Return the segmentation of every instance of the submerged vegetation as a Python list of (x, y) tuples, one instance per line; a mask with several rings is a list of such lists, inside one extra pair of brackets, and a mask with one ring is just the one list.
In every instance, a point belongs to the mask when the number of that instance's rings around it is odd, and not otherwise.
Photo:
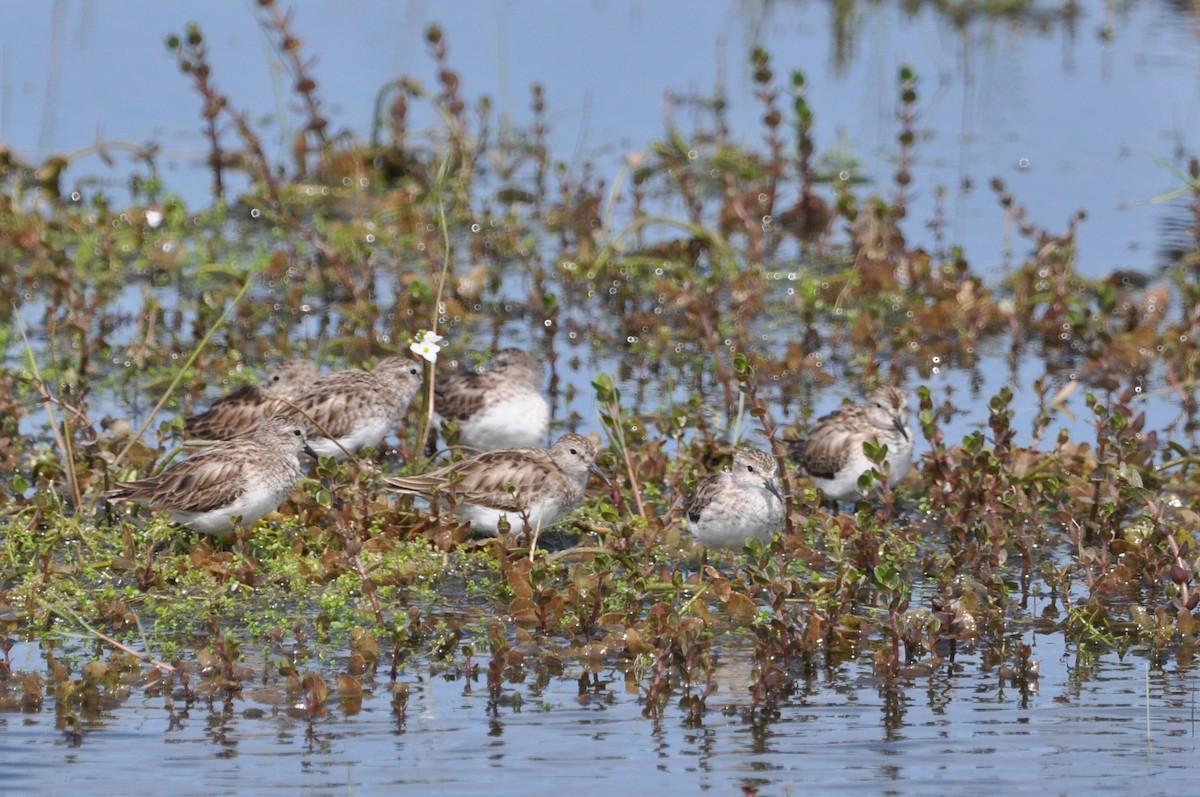
[[(402, 729), (413, 669), (487, 688), (492, 708), (524, 682), (607, 669), (624, 675), (647, 714), (703, 724), (718, 659), (732, 642), (753, 662), (743, 705), (755, 722), (819, 672), (865, 657), (885, 684), (908, 683), (969, 654), (1022, 690), (1037, 689), (1029, 634), (1060, 633), (1081, 656), (1137, 647), (1155, 663), (1190, 663), (1198, 647), (1196, 390), (1200, 367), (1200, 262), (1193, 247), (1155, 276), (1119, 273), (1093, 281), (1075, 271), (1073, 218), (1061, 229), (1041, 229), (1002, 183), (992, 187), (1030, 253), (1001, 283), (988, 283), (931, 219), (932, 244), (911, 244), (903, 224), (914, 186), (922, 80), (906, 67), (896, 75), (896, 172), (888, 185), (865, 187), (853, 168), (817, 147), (802, 73), (783, 74), (766, 50), (750, 53), (761, 111), (760, 135), (734, 138), (720, 96), (677, 98), (679, 114), (649, 151), (629, 155), (617, 175), (557, 162), (548, 148), (549, 98), (532, 86), (528, 127), (502, 125), (487, 99), (471, 99), (440, 30), (426, 31), (437, 83), (401, 78), (382, 88), (369, 142), (334, 127), (286, 14), (266, 0), (259, 13), (289, 73), (300, 119), (286, 156), (276, 158), (210, 67), (203, 32), (192, 27), (167, 42), (200, 101), (215, 203), (191, 209), (158, 180), (154, 151), (137, 152), (128, 205), (62, 182), (62, 161), (30, 164), (0, 152), (0, 286), (6, 359), (0, 371), (0, 653), (36, 640), (49, 666), (42, 673), (17, 669), (0, 654), (0, 708), (55, 705), (65, 727), (133, 689), (190, 703), (241, 695), (252, 678), (275, 679), (289, 708), (311, 717), (386, 690)], [(611, 491), (595, 482), (583, 507), (532, 545), (521, 529), (479, 541), (447, 513), (428, 514), (384, 494), (379, 475), (426, 471), (429, 391), (419, 396), (395, 444), (365, 460), (315, 466), (283, 507), (230, 544), (196, 536), (151, 513), (123, 514), (99, 500), (111, 482), (158, 470), (180, 453), (181, 416), (283, 359), (303, 356), (340, 368), (403, 352), (428, 330), (446, 338), (425, 378), (506, 344), (530, 349), (544, 364), (558, 431), (603, 431)], [(682, 524), (680, 500), (742, 442), (783, 455), (821, 395), (858, 395), (879, 382), (899, 384), (917, 407), (918, 462), (903, 483), (849, 512), (830, 514), (809, 482), (785, 462), (788, 527), (768, 545), (753, 541), (738, 556), (702, 555)], [(921, 380), (950, 368), (973, 374), (985, 363), (1011, 370), (1010, 385), (980, 400), (936, 392)], [(1200, 165), (1190, 167), (1194, 240), (1200, 239)], [(1014, 389), (1037, 402), (1032, 424), (1017, 424)], [(1081, 390), (1089, 416), (1061, 424), (1069, 397)], [(957, 414), (975, 419), (970, 434), (950, 440), (944, 430)], [(1150, 392), (1181, 412), (1147, 418)], [(1044, 364), (1034, 380), (1019, 377), (1019, 362)]]

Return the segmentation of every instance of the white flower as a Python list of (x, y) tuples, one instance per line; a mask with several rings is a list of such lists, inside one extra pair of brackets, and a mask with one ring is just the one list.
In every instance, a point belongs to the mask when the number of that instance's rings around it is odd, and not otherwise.
[(421, 330), (410, 343), (410, 351), (431, 363), (435, 363), (441, 348), (438, 344), (445, 338), (427, 330)]

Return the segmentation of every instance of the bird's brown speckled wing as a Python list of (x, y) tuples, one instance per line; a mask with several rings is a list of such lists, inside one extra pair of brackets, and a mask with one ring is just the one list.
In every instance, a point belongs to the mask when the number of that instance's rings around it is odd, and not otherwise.
[(266, 419), (284, 406), (258, 385), (245, 385), (215, 403), (206, 411), (184, 420), (184, 432), (188, 437), (209, 440), (227, 439), (248, 429)]
[(224, 507), (236, 501), (245, 490), (244, 467), (252, 454), (243, 449), (240, 456), (230, 456), (229, 449), (219, 446), (204, 451), (178, 463), (157, 476), (137, 481), (118, 484), (105, 495), (110, 500), (130, 498), (141, 502), (154, 509), (193, 512), (206, 512)]
[(294, 413), (300, 414), (309, 424), (309, 436), (335, 439), (347, 436), (352, 432), (356, 421), (361, 417), (364, 405), (379, 399), (380, 387), (377, 380), (368, 373), (357, 370), (348, 370), (334, 373), (319, 379), (306, 391), (296, 399)]
[(809, 474), (821, 478), (832, 479), (845, 465), (852, 453), (851, 442), (854, 429), (862, 426), (865, 422), (862, 409), (857, 406), (846, 406), (820, 418), (807, 438), (794, 444), (792, 448), (792, 459)]
[(723, 474), (715, 473), (707, 476), (699, 483), (695, 489), (686, 499), (683, 506), (684, 514), (690, 522), (698, 522), (703, 512), (711, 503), (715, 495), (720, 492)]
[(480, 410), (493, 388), (494, 379), (490, 373), (461, 372), (438, 380), (435, 386), (435, 411), (445, 419), (459, 421), (469, 418)]
[(389, 486), (402, 493), (414, 495), (429, 495), (434, 488), (442, 492), (452, 492), (461, 502), (489, 507), (508, 512), (523, 512), (530, 502), (529, 496), (549, 481), (563, 479), (561, 472), (544, 449), (528, 448), (489, 452), (424, 475), (392, 478), (385, 481)]

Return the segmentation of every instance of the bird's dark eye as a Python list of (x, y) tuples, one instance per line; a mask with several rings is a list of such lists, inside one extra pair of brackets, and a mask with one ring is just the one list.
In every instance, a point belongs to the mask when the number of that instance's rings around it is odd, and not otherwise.
[(575, 455), (578, 453), (577, 449), (574, 448), (570, 448), (569, 450), (571, 454)]

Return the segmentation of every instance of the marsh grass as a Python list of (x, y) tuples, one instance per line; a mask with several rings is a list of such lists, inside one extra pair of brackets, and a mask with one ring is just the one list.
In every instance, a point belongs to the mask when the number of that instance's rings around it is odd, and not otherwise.
[[(497, 137), (490, 102), (468, 103), (441, 31), (427, 31), (437, 88), (403, 77), (383, 88), (370, 143), (332, 133), (286, 14), (267, 1), (262, 22), (277, 39), (301, 109), (290, 165), (271, 161), (250, 121), (219, 91), (197, 29), (169, 41), (203, 105), (217, 205), (197, 213), (154, 186), (161, 222), (150, 224), (146, 206), (113, 209), (101, 194), (69, 203), (43, 165), (8, 164), (0, 225), (3, 260), (28, 266), (0, 277), (25, 364), (0, 374), (14, 398), (0, 397), (0, 467), (7, 492), (0, 543), (0, 639), (55, 639), (46, 679), (0, 670), (0, 704), (51, 698), (72, 710), (121, 691), (120, 673), (148, 694), (180, 694), (183, 704), (242, 693), (256, 677), (283, 684), (286, 704), (312, 718), (386, 681), (402, 726), (409, 669), (485, 687), (493, 711), (528, 683), (602, 665), (624, 673), (647, 716), (703, 725), (723, 645), (752, 649), (746, 715), (762, 726), (806, 678), (853, 660), (869, 661), (886, 692), (971, 654), (1025, 691), (1037, 687), (1028, 629), (1060, 633), (1084, 656), (1136, 646), (1156, 661), (1193, 659), (1197, 640), (1195, 392), (1200, 365), (1200, 270), (1192, 253), (1166, 268), (1165, 280), (1085, 279), (1075, 270), (1075, 217), (1059, 232), (1038, 227), (999, 181), (993, 189), (1032, 254), (998, 285), (975, 273), (964, 252), (907, 241), (905, 218), (920, 156), (918, 75), (897, 73), (897, 171), (890, 186), (865, 187), (856, 175), (826, 176), (836, 155), (818, 149), (800, 72), (781, 90), (765, 50), (750, 54), (763, 115), (762, 148), (734, 140), (717, 97), (688, 97), (693, 127), (670, 123), (660, 142), (627, 162), (609, 186), (589, 163), (573, 170), (546, 153), (547, 98), (533, 88), (534, 126)], [(430, 364), (424, 403), (396, 441), (354, 467), (325, 464), (234, 550), (154, 518), (91, 511), (118, 468), (149, 468), (178, 430), (152, 419), (219, 391), (204, 375), (234, 374), (301, 350), (342, 365), (401, 350), (420, 329), (443, 333), (464, 356), (508, 341), (542, 349), (561, 426), (603, 428), (612, 492), (594, 491), (563, 529), (541, 530), (541, 548), (513, 535), (475, 541), (450, 512), (422, 512), (379, 491), (376, 472), (423, 468), (435, 366)], [(918, 397), (917, 422), (929, 448), (895, 492), (834, 517), (790, 466), (788, 528), (722, 562), (703, 560), (679, 522), (678, 500), (739, 441), (773, 449), (806, 422), (819, 399), (883, 380), (901, 381)], [(990, 351), (1044, 366), (1027, 391), (1038, 405), (1029, 429), (1018, 427), (1013, 384), (977, 401), (914, 384), (941, 367), (976, 374)], [(442, 126), (421, 139), (408, 128), (412, 102), (429, 103)], [(1145, 407), (1150, 389), (1172, 393), (1180, 415), (1150, 421)], [(1053, 431), (1080, 390), (1089, 418)], [(955, 442), (944, 429), (955, 413), (970, 413), (974, 429)], [(235, 201), (224, 195), (235, 168), (251, 189)], [(59, 629), (86, 636), (63, 653)], [(73, 383), (69, 403), (47, 386)], [(1039, 599), (1055, 609), (1036, 617), (1028, 607)]]

